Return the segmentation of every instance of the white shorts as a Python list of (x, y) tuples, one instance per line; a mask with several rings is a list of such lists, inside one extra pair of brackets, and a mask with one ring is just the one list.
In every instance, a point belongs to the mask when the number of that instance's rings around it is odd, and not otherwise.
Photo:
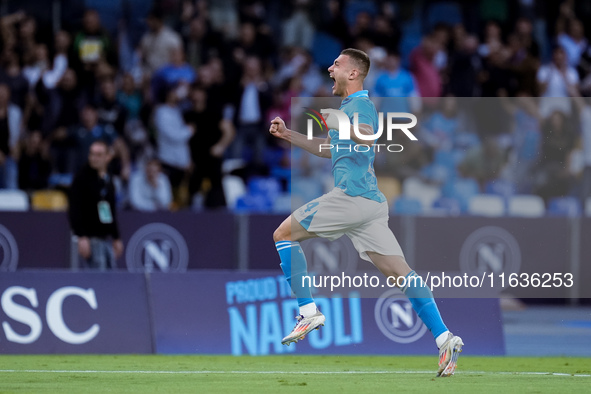
[(380, 203), (360, 196), (354, 197), (348, 195), (338, 188), (334, 188), (331, 192), (313, 200), (296, 210), (293, 214), (294, 218), (308, 231), (328, 240), (335, 240), (343, 235), (348, 235), (361, 258), (367, 261), (372, 262), (366, 252), (370, 251), (385, 255), (395, 255), (404, 257), (401, 247), (388, 225), (388, 206), (387, 202)]

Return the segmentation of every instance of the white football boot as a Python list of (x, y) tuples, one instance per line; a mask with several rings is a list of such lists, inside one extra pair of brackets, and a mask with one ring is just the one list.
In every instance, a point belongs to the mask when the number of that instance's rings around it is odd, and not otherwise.
[(296, 316), (297, 322), (294, 328), (291, 333), (284, 338), (281, 343), (289, 346), (293, 342), (297, 343), (300, 340), (304, 339), (307, 334), (313, 330), (319, 328), (324, 325), (326, 318), (317, 308), (317, 312), (315, 314), (308, 317), (304, 317), (303, 315)]
[(464, 344), (462, 340), (459, 336), (455, 336), (450, 332), (447, 339), (439, 350), (439, 366), (437, 374), (437, 377), (448, 377), (454, 374), (455, 370), (457, 366), (457, 362), (459, 355), (462, 351), (462, 347)]

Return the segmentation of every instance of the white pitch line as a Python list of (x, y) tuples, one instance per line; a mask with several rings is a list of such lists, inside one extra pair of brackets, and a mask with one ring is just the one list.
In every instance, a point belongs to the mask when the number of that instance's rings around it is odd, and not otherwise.
[[(410, 370), (378, 371), (360, 371), (356, 370), (352, 371), (218, 371), (213, 370), (189, 371), (165, 371), (135, 370), (131, 371), (119, 370), (31, 370), (3, 369), (0, 373), (62, 373), (74, 374), (78, 373), (85, 374), (272, 374), (295, 375), (321, 375), (344, 374), (434, 374), (433, 371)], [(457, 375), (525, 375), (548, 376), (575, 377), (591, 377), (591, 374), (576, 374), (549, 372), (535, 372), (523, 371), (517, 372), (501, 371), (497, 372), (487, 371), (458, 371)]]

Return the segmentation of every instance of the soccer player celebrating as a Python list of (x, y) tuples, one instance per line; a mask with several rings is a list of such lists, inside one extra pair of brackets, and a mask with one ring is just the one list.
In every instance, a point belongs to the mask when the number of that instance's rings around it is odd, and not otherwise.
[[(378, 188), (373, 166), (375, 155), (374, 149), (349, 149), (358, 144), (371, 144), (375, 141), (358, 138), (351, 127), (350, 140), (340, 139), (338, 118), (332, 114), (325, 117), (329, 131), (327, 137), (309, 139), (304, 135), (286, 128), (284, 121), (278, 117), (272, 120), (269, 130), (271, 134), (320, 157), (331, 158), (335, 186), (333, 190), (298, 209), (277, 227), (273, 236), (281, 261), (281, 268), (297, 298), (300, 311), (295, 328), (281, 342), (288, 345), (302, 339), (310, 332), (324, 325), (325, 317), (317, 308), (311, 295), (310, 288), (303, 285), (302, 277), (307, 274), (307, 263), (299, 242), (314, 237), (322, 237), (333, 241), (346, 233), (363, 260), (372, 262), (386, 277), (405, 277), (403, 291), (409, 299), (415, 311), (434, 336), (439, 350), (439, 366), (437, 376), (445, 377), (454, 374), (458, 356), (462, 350), (463, 342), (461, 338), (452, 334), (445, 325), (430, 290), (406, 262), (400, 246), (388, 225), (388, 207), (386, 199)], [(354, 113), (358, 113), (359, 133), (373, 136), (378, 127), (378, 115), (374, 105), (363, 88), (363, 82), (370, 68), (370, 60), (365, 52), (355, 49), (345, 49), (328, 69), (329, 75), (334, 81), (331, 93), (342, 98), (340, 110), (346, 114), (352, 122)], [(320, 149), (321, 145), (331, 149)]]

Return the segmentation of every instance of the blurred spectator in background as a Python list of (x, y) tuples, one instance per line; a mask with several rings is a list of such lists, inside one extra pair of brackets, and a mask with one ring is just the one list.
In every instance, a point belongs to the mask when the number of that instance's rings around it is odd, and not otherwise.
[(514, 32), (523, 46), (532, 57), (539, 58), (541, 55), (541, 51), (539, 43), (534, 35), (534, 26), (532, 20), (527, 17), (520, 17), (516, 22), (515, 28)]
[(189, 140), (195, 131), (194, 126), (186, 124), (183, 118), (181, 110), (179, 107), (179, 99), (175, 89), (169, 89), (167, 93), (165, 102), (157, 107), (154, 113), (154, 124), (157, 135), (158, 157), (162, 164), (163, 171), (168, 177), (172, 187), (175, 201), (180, 207), (185, 205), (184, 199), (180, 194), (179, 188), (190, 166), (190, 157)]
[(186, 49), (186, 55), (187, 61), (192, 67), (197, 68), (206, 63), (213, 57), (220, 56), (223, 49), (223, 37), (217, 32), (213, 31), (207, 19), (203, 16), (199, 16), (190, 20), (186, 28), (186, 32), (184, 36), (184, 46)]
[(302, 88), (301, 97), (313, 97), (317, 95), (323, 84), (321, 69), (315, 64), (311, 55), (309, 52), (304, 52), (303, 55), (304, 61), (297, 70), (297, 74), (300, 76)]
[(196, 193), (202, 190), (203, 182), (206, 177), (209, 181), (211, 187), (205, 193), (204, 206), (208, 208), (217, 208), (226, 206), (222, 181), (222, 159), (226, 150), (234, 138), (234, 127), (231, 121), (223, 118), (222, 107), (214, 106), (208, 99), (207, 91), (202, 86), (194, 85), (190, 92), (191, 108), (184, 113), (185, 121), (195, 129), (195, 134), (191, 137), (190, 144), (193, 167), (189, 185), (189, 193), (192, 202)]
[(518, 93), (518, 97), (514, 100), (507, 101), (511, 104), (510, 111), (513, 121), (513, 131), (511, 135), (511, 150), (508, 158), (508, 162), (503, 175), (504, 178), (509, 180), (516, 186), (517, 192), (523, 194), (532, 193), (533, 189), (533, 179), (535, 167), (539, 159), (541, 142), (542, 142), (540, 123), (540, 117), (536, 101), (526, 93)]
[(31, 16), (27, 15), (22, 12), (19, 12), (15, 14), (14, 24), (15, 22), (17, 29), (15, 29), (15, 45), (13, 49), (18, 56), (21, 63), (23, 63), (28, 54), (34, 51), (35, 46), (39, 43), (39, 40), (36, 20)]
[(5, 84), (0, 84), (0, 188), (15, 189), (18, 187), (17, 181), (18, 177), (18, 172), (16, 160), (18, 154), (17, 149), (19, 139), (21, 134), (22, 120), (22, 114), (20, 109), (15, 105), (10, 103), (10, 88)]
[[(45, 137), (51, 133), (56, 125), (57, 119), (62, 103), (56, 89), (66, 74), (69, 65), (68, 52), (71, 42), (70, 35), (66, 32), (60, 31), (55, 34), (54, 43), (54, 55), (52, 59), (47, 53), (47, 47), (44, 45), (38, 45), (38, 55), (35, 64), (29, 66), (29, 69), (24, 72), (28, 77), (31, 84), (30, 89), (30, 102), (32, 106), (27, 125), (28, 129), (39, 129)], [(78, 109), (74, 104), (66, 105), (69, 109), (74, 108)], [(72, 70), (70, 76), (75, 77)]]
[(18, 171), (19, 189), (28, 191), (44, 189), (48, 187), (48, 180), (51, 173), (51, 164), (49, 157), (48, 147), (43, 143), (41, 131), (33, 131), (28, 133), (25, 139), (19, 156), (18, 165)]
[(25, 60), (25, 65), (23, 68), (23, 76), (28, 80), (30, 88), (33, 88), (37, 83), (41, 77), (41, 74), (50, 66), (48, 50), (46, 44), (37, 44), (34, 49), (30, 52)]
[(236, 117), (237, 131), (233, 146), (233, 157), (238, 158), (242, 158), (245, 153), (244, 149), (248, 144), (253, 148), (252, 157), (252, 161), (259, 165), (263, 163), (264, 151), (266, 147), (267, 133), (260, 132), (265, 129), (263, 123), (265, 119), (264, 115), (270, 106), (272, 97), (271, 92), (263, 76), (261, 62), (259, 58), (251, 56), (244, 60), (244, 71), (239, 92), (237, 96), (238, 100), (236, 104)]
[(21, 111), (25, 111), (27, 97), (29, 90), (29, 84), (26, 78), (23, 76), (18, 57), (13, 53), (9, 53), (4, 56), (0, 70), (0, 83), (5, 84), (10, 89), (10, 101), (21, 109)]
[(75, 64), (73, 65), (77, 73), (79, 83), (88, 99), (93, 101), (95, 92), (95, 86), (97, 74), (100, 70), (100, 63), (106, 63), (117, 66), (117, 54), (115, 46), (107, 33), (102, 27), (99, 13), (95, 10), (89, 9), (85, 11), (83, 18), (83, 29), (74, 36), (73, 48), (75, 55)]
[(100, 89), (100, 94), (97, 108), (98, 122), (103, 126), (113, 128), (118, 136), (123, 136), (125, 124), (127, 120), (127, 110), (117, 100), (116, 93), (116, 88), (114, 80), (110, 79), (106, 79), (101, 82)]
[(556, 46), (553, 52), (551, 64), (541, 66), (537, 73), (537, 78), (539, 85), (539, 91), (542, 97), (540, 104), (540, 113), (543, 118), (547, 118), (555, 111), (560, 111), (567, 115), (571, 114), (571, 101), (564, 99), (555, 99), (560, 98), (569, 97), (569, 92), (571, 88), (579, 86), (579, 78), (578, 74), (574, 68), (569, 66), (565, 51), (562, 47)]
[(180, 100), (184, 99), (188, 96), (189, 85), (195, 81), (196, 77), (195, 71), (189, 64), (185, 62), (183, 51), (179, 48), (172, 48), (170, 54), (170, 62), (155, 72), (152, 79), (152, 85), (153, 97), (156, 101), (160, 102), (164, 101), (164, 93), (173, 88), (177, 88), (177, 95)]
[(72, 145), (72, 141), (68, 138), (68, 130), (78, 124), (80, 120), (79, 115), (81, 112), (83, 100), (81, 99), (77, 85), (77, 78), (75, 73), (72, 69), (68, 69), (64, 74), (56, 89), (49, 93), (48, 100), (51, 104), (47, 108), (44, 114), (44, 134), (49, 134), (49, 138), (52, 156), (52, 162), (54, 169), (59, 173), (65, 173), (72, 172), (75, 158), (71, 151)]
[(283, 22), (283, 46), (300, 47), (306, 49), (311, 49), (315, 31), (315, 27), (312, 22), (309, 15), (308, 8), (312, 2), (309, 0), (296, 0), (294, 10), (291, 16)]
[(131, 176), (129, 187), (129, 196), (132, 209), (140, 211), (145, 211), (150, 212), (169, 209), (172, 202), (172, 193), (170, 183), (166, 175), (161, 172), (161, 165), (158, 159), (153, 158), (148, 160), (143, 169), (136, 172)]
[(42, 131), (45, 136), (55, 125), (56, 118), (60, 103), (56, 96), (55, 91), (56, 88), (65, 75), (69, 65), (68, 54), (71, 42), (70, 35), (64, 31), (60, 31), (55, 34), (54, 45), (54, 53), (53, 60), (48, 54), (47, 45), (38, 45), (34, 64), (29, 65), (23, 72), (29, 81), (32, 95), (41, 106), (40, 115), (43, 119)]
[(71, 69), (67, 69), (64, 74), (57, 87), (50, 97), (54, 104), (50, 107), (53, 111), (46, 114), (49, 119), (48, 128), (53, 131), (53, 129), (68, 128), (78, 123), (80, 110), (81, 110), (85, 101), (80, 95), (76, 73)]
[(229, 51), (231, 55), (231, 59), (227, 59), (228, 62), (233, 62), (237, 65), (243, 65), (245, 62), (247, 57), (256, 57), (266, 66), (271, 56), (274, 55), (275, 48), (272, 39), (264, 28), (260, 27), (258, 31), (256, 27), (252, 22), (245, 22), (240, 25), (240, 30), (238, 38), (229, 44)]
[(471, 35), (466, 35), (463, 40), (449, 58), (449, 69), (447, 89), (449, 93), (457, 97), (474, 97), (480, 95), (479, 76), (482, 69), (482, 62), (477, 52), (478, 46), (478, 41), (476, 37)]
[[(329, 0), (327, 3), (328, 12), (322, 13), (323, 20), (320, 24), (319, 29), (331, 36), (335, 38), (346, 47), (350, 46), (351, 39), (348, 26), (343, 14), (340, 0)], [(398, 42), (394, 41), (390, 43), (396, 49)]]
[(565, 31), (559, 33), (557, 39), (558, 44), (563, 48), (566, 54), (569, 66), (573, 67), (577, 67), (583, 54), (588, 48), (588, 42), (585, 36), (583, 23), (577, 19), (570, 19), (566, 21)]
[(100, 88), (100, 94), (97, 109), (98, 123), (106, 129), (113, 129), (117, 136), (114, 142), (114, 146), (116, 155), (111, 164), (111, 170), (114, 175), (118, 175), (124, 180), (128, 180), (131, 172), (131, 164), (129, 150), (129, 145), (125, 139), (125, 127), (127, 120), (127, 112), (125, 108), (119, 104), (116, 98), (116, 88), (114, 80), (106, 77), (101, 83)]
[(422, 123), (420, 143), (424, 146), (428, 147), (430, 152), (439, 151), (452, 151), (460, 128), (460, 121), (458, 118), (458, 101), (456, 97), (448, 96), (441, 100), (437, 109)]
[(131, 74), (127, 73), (122, 76), (121, 88), (117, 91), (116, 96), (117, 105), (125, 115), (124, 127), (122, 136), (129, 148), (130, 154), (130, 159), (132, 163), (137, 162), (146, 156), (152, 155), (153, 150), (150, 144), (147, 130), (145, 125), (141, 119), (141, 112), (145, 102), (140, 90), (136, 88), (135, 82)]
[(376, 80), (372, 95), (378, 97), (385, 97), (392, 98), (383, 101), (379, 108), (383, 112), (411, 112), (416, 113), (420, 111), (420, 104), (419, 93), (417, 89), (412, 75), (406, 70), (401, 67), (401, 62), (400, 55), (396, 52), (390, 51), (387, 55), (384, 64), (384, 70), (379, 73)]
[(399, 153), (390, 153), (383, 149), (376, 153), (375, 164), (375, 171), (377, 176), (395, 177), (402, 182), (407, 178), (412, 177), (420, 177), (422, 169), (428, 165), (431, 158), (428, 151), (420, 143), (416, 142), (408, 143), (407, 137), (402, 133), (395, 133), (391, 142), (397, 144), (403, 144), (404, 150)]
[[(540, 65), (540, 62), (537, 53), (537, 48), (535, 51), (531, 39), (525, 39), (518, 33), (510, 35), (509, 42), (509, 68), (513, 75), (513, 83), (511, 87), (511, 94), (520, 95), (525, 94), (530, 97), (537, 96), (538, 88), (536, 78), (536, 73)], [(528, 44), (528, 40), (531, 42)]]
[(97, 141), (102, 141), (114, 149), (114, 157), (117, 161), (116, 173), (125, 179), (129, 179), (130, 166), (128, 149), (124, 142), (119, 136), (114, 128), (108, 124), (99, 124), (97, 109), (87, 104), (81, 111), (80, 120), (80, 124), (70, 128), (68, 138), (72, 141), (75, 148), (76, 162), (73, 172), (77, 172), (84, 164), (91, 145)]
[(483, 58), (487, 58), (492, 53), (500, 49), (503, 45), (502, 38), (502, 33), (500, 25), (495, 21), (491, 20), (486, 23), (484, 32), (484, 36), (482, 42), (478, 48), (478, 54)]
[(72, 231), (77, 237), (79, 255), (84, 259), (86, 268), (103, 270), (116, 268), (116, 259), (123, 254), (123, 244), (120, 239), (115, 204), (115, 189), (111, 176), (107, 171), (108, 164), (112, 156), (110, 149), (107, 144), (101, 141), (91, 143), (88, 153), (88, 163), (77, 173), (71, 186), (69, 198), (69, 219)]
[(499, 147), (497, 141), (493, 138), (486, 138), (480, 146), (474, 147), (469, 150), (463, 160), (458, 167), (460, 174), (464, 177), (472, 178), (478, 181), (482, 190), (484, 190), (484, 185), (489, 181), (498, 179), (505, 164), (506, 160), (504, 152)]
[(182, 40), (179, 34), (172, 30), (164, 24), (161, 13), (155, 10), (148, 15), (146, 22), (149, 30), (144, 35), (141, 40), (140, 47), (146, 70), (150, 74), (161, 68), (170, 62), (171, 49), (182, 49)]
[(491, 48), (491, 52), (487, 57), (483, 64), (483, 69), (481, 75), (482, 84), (481, 87), (481, 96), (486, 97), (506, 97), (511, 91), (511, 73), (508, 67), (508, 61), (510, 53), (506, 47), (502, 46), (499, 46), (495, 48)]
[(118, 104), (122, 106), (126, 113), (128, 119), (138, 119), (140, 115), (140, 111), (143, 104), (143, 98), (140, 91), (136, 87), (135, 82), (132, 75), (128, 73), (125, 73), (122, 78), (121, 88), (117, 91), (116, 98)]
[[(433, 98), (440, 97), (442, 92), (442, 81), (438, 70), (434, 63), (436, 55), (440, 48), (438, 43), (431, 34), (424, 37), (420, 45), (411, 52), (410, 57), (410, 69), (417, 83), (420, 96), (424, 98)], [(434, 104), (438, 100), (428, 99), (424, 103)]]
[(572, 186), (572, 177), (569, 171), (569, 156), (575, 145), (575, 136), (573, 130), (568, 128), (566, 115), (559, 111), (555, 111), (546, 119), (542, 125), (542, 150), (536, 176), (536, 193), (542, 197), (547, 201), (553, 197), (564, 196), (568, 194)]
[(437, 23), (433, 29), (432, 36), (434, 40), (438, 45), (438, 49), (435, 55), (434, 59), (434, 63), (437, 69), (443, 72), (448, 66), (449, 61), (448, 60), (448, 48), (450, 44), (450, 28), (444, 23)]
[(579, 112), (580, 128), (580, 134), (582, 153), (582, 165), (583, 167), (580, 181), (581, 185), (580, 195), (581, 201), (584, 205), (587, 199), (591, 197), (591, 103), (589, 102), (589, 98), (584, 98), (576, 96), (573, 100), (577, 106)]

